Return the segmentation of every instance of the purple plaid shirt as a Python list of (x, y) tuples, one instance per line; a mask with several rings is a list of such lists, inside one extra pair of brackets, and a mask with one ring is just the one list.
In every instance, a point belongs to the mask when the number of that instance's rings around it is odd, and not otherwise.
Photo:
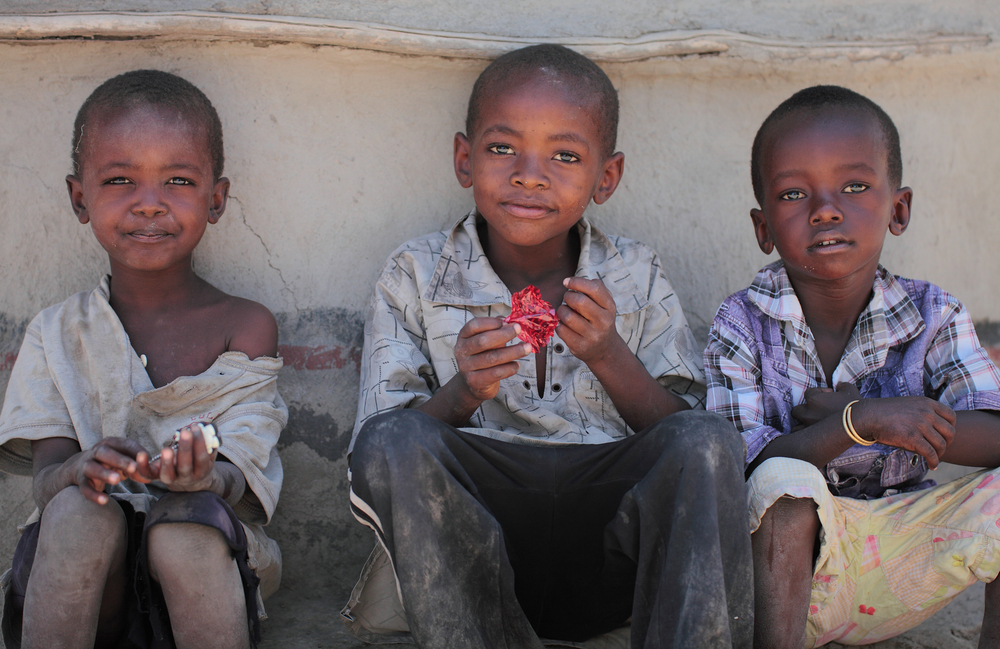
[[(958, 300), (933, 284), (896, 277), (880, 266), (875, 277), (872, 300), (862, 313), (832, 377), (834, 385), (827, 385), (812, 333), (806, 323), (799, 302), (780, 260), (761, 269), (750, 287), (731, 296), (720, 306), (710, 331), (705, 357), (708, 385), (707, 408), (732, 420), (748, 445), (747, 464), (774, 438), (790, 433), (795, 421), (790, 414), (793, 406), (804, 402), (806, 388), (832, 387), (844, 381), (855, 384), (865, 398), (925, 395), (958, 410), (1000, 410), (1000, 374), (979, 342), (969, 314)], [(856, 444), (825, 467), (826, 478), (835, 495), (870, 498), (927, 486), (923, 481), (927, 468), (924, 457), (894, 447), (877, 444), (867, 448)]]

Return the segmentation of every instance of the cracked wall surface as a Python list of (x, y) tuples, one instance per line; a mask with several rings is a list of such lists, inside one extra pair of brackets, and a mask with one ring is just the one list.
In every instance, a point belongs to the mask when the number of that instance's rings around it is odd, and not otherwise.
[[(287, 583), (297, 585), (351, 580), (372, 543), (368, 532), (350, 520), (347, 507), (345, 453), (354, 420), (362, 324), (375, 277), (389, 253), (407, 238), (451, 225), (471, 208), (471, 195), (454, 180), (451, 159), (453, 133), (463, 128), (466, 96), (484, 61), (405, 56), (294, 44), (110, 41), (0, 44), (0, 276), (0, 387), (4, 386), (29, 317), (76, 291), (92, 289), (107, 268), (106, 255), (70, 211), (62, 179), (68, 171), (72, 120), (83, 98), (104, 79), (131, 68), (152, 67), (179, 73), (200, 86), (216, 104), (223, 121), (232, 198), (222, 221), (210, 228), (195, 256), (196, 270), (224, 290), (260, 301), (277, 315), (286, 365), (279, 382), (292, 414), (280, 445), (288, 477), (272, 530), (285, 549)], [(604, 229), (648, 242), (659, 251), (696, 334), (703, 339), (717, 305), (728, 294), (745, 286), (766, 261), (753, 239), (748, 212), (754, 206), (748, 172), (750, 144), (758, 124), (774, 106), (797, 89), (820, 82), (846, 85), (871, 96), (893, 116), (902, 134), (904, 181), (915, 190), (913, 221), (904, 236), (887, 241), (883, 259), (894, 272), (938, 282), (964, 300), (991, 344), (1000, 345), (1000, 308), (991, 279), (1000, 273), (1000, 224), (991, 184), (1000, 175), (999, 52), (992, 46), (950, 54), (861, 61), (835, 56), (825, 60), (696, 56), (604, 65), (622, 96), (619, 145), (626, 155), (624, 182), (609, 202), (588, 212)], [(31, 511), (28, 480), (0, 475), (0, 560), (7, 561), (16, 538), (14, 525)], [(915, 24), (933, 26), (933, 11)]]

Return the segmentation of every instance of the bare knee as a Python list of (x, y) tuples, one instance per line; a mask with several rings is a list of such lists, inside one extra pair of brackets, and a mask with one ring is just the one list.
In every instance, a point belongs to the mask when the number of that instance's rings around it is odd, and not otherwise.
[(228, 542), (219, 530), (196, 523), (160, 523), (148, 529), (146, 541), (150, 576), (158, 582), (174, 577), (183, 580), (202, 575), (221, 566), (228, 566), (234, 562)]
[(820, 524), (818, 513), (818, 507), (815, 501), (809, 498), (796, 498), (785, 496), (775, 501), (767, 510), (761, 520), (761, 528), (766, 525), (774, 526), (780, 529), (794, 530), (798, 533), (810, 530), (818, 534)]
[(102, 556), (109, 557), (124, 553), (127, 543), (127, 533), (125, 515), (118, 503), (111, 499), (103, 506), (86, 499), (75, 485), (59, 492), (46, 506), (42, 514), (39, 533), (39, 551), (67, 552), (80, 563), (79, 558), (85, 556), (91, 559)]

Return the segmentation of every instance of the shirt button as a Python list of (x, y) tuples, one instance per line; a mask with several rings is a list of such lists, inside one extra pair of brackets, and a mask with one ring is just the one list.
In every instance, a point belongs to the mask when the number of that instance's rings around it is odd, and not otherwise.
[(562, 388), (560, 384), (556, 383), (555, 383), (551, 386), (554, 393), (555, 392), (560, 392)]
[(559, 343), (555, 345), (554, 350), (555, 352), (560, 354), (563, 353), (564, 349), (565, 349), (563, 345)]
[(531, 385), (529, 381), (525, 380), (523, 383), (524, 388), (528, 390), (530, 390), (531, 389)]

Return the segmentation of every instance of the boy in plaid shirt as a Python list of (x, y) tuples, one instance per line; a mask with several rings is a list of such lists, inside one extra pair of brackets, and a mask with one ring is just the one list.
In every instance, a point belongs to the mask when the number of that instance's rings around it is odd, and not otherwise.
[[(750, 287), (727, 298), (716, 315), (705, 354), (708, 379), (707, 408), (733, 420), (748, 445), (747, 468), (755, 577), (755, 647), (814, 647), (834, 640), (848, 644), (872, 643), (919, 624), (977, 580), (988, 582), (981, 646), (996, 646), (1000, 639), (1000, 587), (991, 585), (1000, 570), (1000, 473), (1000, 417), (1000, 375), (980, 345), (969, 314), (958, 300), (930, 283), (895, 277), (878, 263), (886, 231), (899, 236), (908, 226), (913, 190), (901, 186), (902, 167), (898, 134), (890, 118), (869, 99), (843, 88), (819, 85), (791, 96), (766, 119), (753, 142), (752, 182), (760, 208), (751, 211), (756, 237), (765, 255), (776, 249), (782, 259), (761, 269)], [(941, 462), (994, 468), (938, 486), (924, 475)]]

